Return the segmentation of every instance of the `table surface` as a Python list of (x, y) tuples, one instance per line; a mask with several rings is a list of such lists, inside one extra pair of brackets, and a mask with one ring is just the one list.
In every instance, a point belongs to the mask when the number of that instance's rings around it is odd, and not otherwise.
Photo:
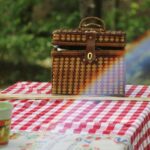
[[(36, 131), (40, 131), (47, 130), (52, 131), (56, 133), (66, 133), (73, 134), (71, 133), (84, 134), (91, 134), (110, 135), (111, 137), (118, 136), (122, 137), (128, 141), (135, 150), (150, 150), (150, 102), (143, 101), (132, 101), (133, 97), (150, 97), (150, 86), (137, 85), (126, 85), (126, 96), (131, 97), (131, 101), (93, 101), (80, 100), (76, 101), (68, 100), (62, 100), (60, 99), (48, 101), (49, 100), (18, 100), (10, 100), (14, 106), (12, 118), (12, 130)], [(51, 83), (43, 82), (19, 82), (15, 84), (2, 91), (2, 93), (17, 94), (51, 94)]]
[[(17, 131), (10, 133), (10, 138), (9, 143), (8, 145), (0, 146), (0, 149), (3, 150), (127, 150), (127, 144), (128, 144), (126, 140), (118, 136), (114, 137), (100, 135), (78, 134), (67, 134), (47, 132), (37, 132)], [(108, 146), (109, 144), (109, 148)]]

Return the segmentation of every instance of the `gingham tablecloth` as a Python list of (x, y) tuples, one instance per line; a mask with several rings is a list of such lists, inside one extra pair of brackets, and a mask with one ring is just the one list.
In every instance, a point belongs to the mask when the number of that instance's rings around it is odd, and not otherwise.
[[(12, 130), (21, 130), (32, 131), (47, 130), (55, 132), (64, 133), (97, 134), (123, 137), (130, 143), (131, 149), (138, 150), (150, 150), (150, 102), (139, 101), (132, 101), (135, 97), (150, 97), (150, 86), (137, 85), (126, 85), (126, 96), (131, 97), (131, 101), (96, 101), (80, 100), (75, 101), (69, 100), (62, 100), (58, 99), (49, 101), (44, 99), (42, 100), (10, 100), (14, 106), (12, 118)], [(17, 94), (15, 93), (32, 94), (51, 94), (51, 83), (41, 82), (19, 82), (15, 84), (2, 91), (2, 93)]]

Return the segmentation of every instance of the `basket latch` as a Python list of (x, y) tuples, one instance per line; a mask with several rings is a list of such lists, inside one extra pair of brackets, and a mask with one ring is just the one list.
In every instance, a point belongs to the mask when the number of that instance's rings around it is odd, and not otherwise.
[(96, 33), (106, 32), (105, 31), (105, 25), (104, 21), (97, 17), (87, 17), (83, 19), (82, 19), (79, 25), (79, 29), (86, 34), (86, 50), (85, 55), (83, 61), (91, 63), (94, 61), (96, 61), (95, 47), (96, 37)]
[(86, 33), (86, 48), (84, 60), (85, 61), (90, 63), (96, 60), (95, 49), (96, 36), (96, 32), (94, 31), (88, 31), (88, 33)]

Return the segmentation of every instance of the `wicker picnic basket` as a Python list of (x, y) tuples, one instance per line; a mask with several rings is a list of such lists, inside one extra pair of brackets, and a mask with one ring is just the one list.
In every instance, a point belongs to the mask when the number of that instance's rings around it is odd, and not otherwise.
[(89, 17), (82, 19), (77, 29), (62, 29), (54, 31), (52, 37), (52, 43), (54, 47), (52, 51), (52, 94), (77, 95), (84, 95), (117, 96), (124, 96), (125, 92), (125, 65), (124, 60), (125, 48), (124, 50), (125, 44), (125, 33), (121, 31), (106, 31), (105, 26), (103, 20), (96, 17)]

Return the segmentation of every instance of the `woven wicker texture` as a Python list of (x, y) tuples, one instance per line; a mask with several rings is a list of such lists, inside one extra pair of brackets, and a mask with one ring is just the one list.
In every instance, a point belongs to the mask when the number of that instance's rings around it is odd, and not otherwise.
[(74, 95), (78, 94), (89, 95), (124, 95), (124, 63), (122, 58), (116, 57), (99, 57), (97, 63), (88, 64), (84, 63), (80, 57), (67, 57), (63, 56), (61, 57), (57, 57), (53, 58), (53, 72), (52, 79), (53, 77), (52, 86), (52, 93), (55, 94), (65, 94)]
[(78, 95), (102, 95), (123, 96), (125, 92), (125, 70), (123, 56), (124, 58), (125, 37), (125, 33), (121, 31), (106, 31), (104, 21), (99, 18), (95, 17), (87, 17), (80, 21), (79, 28), (71, 30), (61, 29), (53, 32), (53, 36), (52, 44), (54, 45), (54, 49), (52, 52), (53, 61), (52, 68), (53, 66), (52, 77), (52, 94)]

